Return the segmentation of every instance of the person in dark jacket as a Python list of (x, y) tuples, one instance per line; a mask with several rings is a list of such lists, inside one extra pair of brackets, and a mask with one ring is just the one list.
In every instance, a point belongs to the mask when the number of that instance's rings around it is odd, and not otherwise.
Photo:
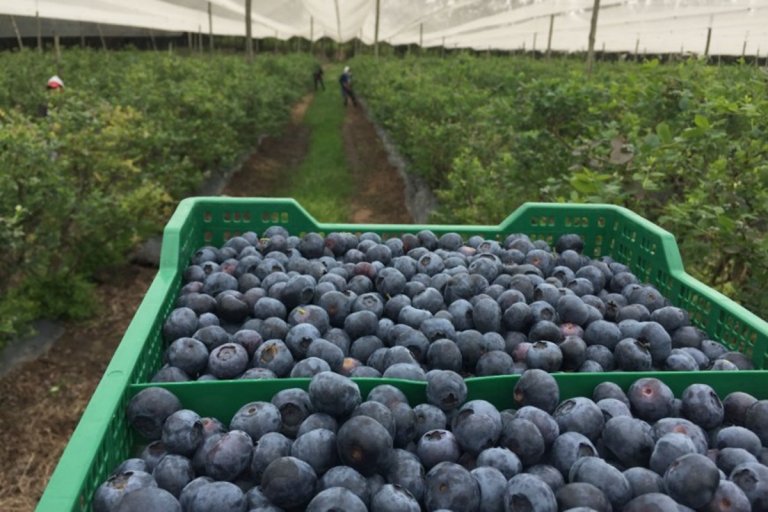
[(354, 92), (352, 86), (352, 81), (350, 67), (345, 67), (343, 72), (339, 79), (344, 106), (347, 106), (350, 99), (355, 107), (357, 107), (358, 103)]
[(315, 69), (313, 73), (314, 86), (314, 90), (317, 91), (321, 86), (323, 91), (325, 90), (324, 79), (323, 81), (324, 73), (322, 66), (318, 64)]

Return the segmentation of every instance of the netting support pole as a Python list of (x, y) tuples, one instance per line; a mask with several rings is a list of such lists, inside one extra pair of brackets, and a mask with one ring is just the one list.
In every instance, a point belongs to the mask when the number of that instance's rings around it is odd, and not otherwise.
[(212, 54), (214, 50), (213, 28), (212, 11), (212, 4), (209, 0), (208, 5), (208, 18), (209, 40), (209, 49)]
[(375, 9), (375, 19), (374, 42), (374, 54), (377, 59), (379, 55), (379, 37), (380, 15), (380, 0), (376, 0)]
[(341, 20), (340, 15), (339, 0), (334, 0), (336, 18), (337, 26), (338, 39), (336, 45), (336, 58), (340, 60), (342, 57), (343, 50), (342, 45), (342, 39)]
[(53, 33), (54, 48), (55, 62), (57, 74), (61, 75), (61, 57), (60, 36), (55, 30)]
[(419, 43), (420, 53), (422, 53), (423, 45), (423, 23), (420, 23), (419, 26)]
[(23, 50), (24, 46), (23, 45), (23, 41), (19, 30), (14, 16), (13, 15), (9, 15), (10, 20), (14, 31), (16, 36), (17, 42), (18, 45), (20, 50)]
[(42, 33), (41, 22), (39, 14), (39, 10), (38, 12), (37, 10), (35, 16), (36, 16), (37, 38), (37, 48), (39, 52), (43, 52)]
[(102, 45), (102, 49), (106, 51), (107, 49), (106, 40), (105, 40), (101, 26), (97, 23), (96, 25), (97, 29), (100, 39)]
[(158, 51), (155, 38), (154, 35), (154, 33), (152, 29), (148, 29), (148, 32), (153, 50), (153, 51), (157, 52)]
[(203, 42), (202, 27), (199, 23), (198, 28), (198, 50), (201, 54), (203, 51)]
[(252, 28), (252, 19), (251, 15), (252, 11), (252, 0), (245, 0), (245, 13), (246, 35), (246, 58), (249, 63), (253, 61), (253, 51)]
[(275, 40), (273, 50), (273, 52), (276, 56), (278, 52), (278, 32), (276, 29), (275, 34)]
[(712, 31), (712, 27), (708, 27), (707, 31), (706, 46), (705, 44), (704, 56), (708, 58), (709, 54), (711, 38)]
[[(639, 56), (639, 41), (640, 43), (639, 36), (636, 40), (635, 50), (634, 53), (635, 61), (637, 61)], [(681, 51), (682, 53), (682, 48)]]
[(85, 48), (85, 37), (84, 33), (83, 22), (79, 22), (80, 36), (80, 48)]
[(444, 56), (445, 50), (445, 37), (442, 38), (441, 53), (441, 58), (445, 57)]
[(747, 41), (746, 38), (743, 44), (741, 58), (742, 56), (742, 60), (745, 57), (747, 44)]
[(310, 53), (312, 54), (314, 51), (314, 19), (312, 15), (310, 18), (310, 37), (309, 35), (310, 43)]
[(533, 39), (532, 47), (532, 51), (534, 54), (536, 50), (537, 36), (537, 32), (534, 32)]
[(187, 46), (190, 50), (191, 52), (192, 46), (192, 36), (191, 32), (188, 31), (187, 34), (187, 41), (188, 45)]
[(554, 19), (555, 15), (551, 13), (550, 17), (550, 20), (548, 34), (548, 39), (546, 53), (546, 57), (549, 58), (551, 53), (551, 47), (553, 32)]
[(594, 0), (590, 25), (590, 30), (588, 42), (587, 65), (587, 73), (591, 75), (594, 61), (594, 48), (598, 17), (600, 5), (600, 0)]

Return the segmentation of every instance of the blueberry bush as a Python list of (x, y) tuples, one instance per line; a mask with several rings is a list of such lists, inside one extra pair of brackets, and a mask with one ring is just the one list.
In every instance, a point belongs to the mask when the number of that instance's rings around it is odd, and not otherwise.
[(668, 64), (651, 61), (643, 63), (602, 63), (591, 77), (584, 75), (582, 63), (564, 59), (540, 61), (520, 57), (480, 58), (463, 55), (452, 59), (420, 58), (397, 60), (358, 58), (355, 64), (357, 88), (382, 126), (389, 132), (410, 163), (410, 172), (424, 176), (441, 202), (433, 220), (451, 223), (497, 223), (525, 201), (604, 202), (626, 206), (675, 233), (689, 272), (761, 315), (768, 306), (768, 298), (759, 290), (768, 277), (767, 215), (768, 203), (768, 93), (764, 71), (744, 64), (719, 67), (692, 60)]
[[(0, 110), (0, 240), (4, 245), (0, 260), (0, 339), (17, 333), (33, 319), (77, 317), (89, 314), (94, 306), (90, 299), (91, 279), (94, 270), (123, 260), (127, 251), (147, 235), (159, 232), (178, 200), (194, 192), (207, 176), (233, 165), (239, 156), (254, 146), (259, 135), (277, 130), (287, 119), (292, 104), (308, 90), (307, 77), (312, 65), (310, 56), (261, 56), (251, 67), (235, 56), (184, 56), (130, 51), (105, 53), (73, 50), (64, 52), (60, 72), (66, 86), (62, 93), (48, 93), (44, 86), (54, 67), (48, 58), (29, 52), (0, 54)], [(41, 106), (47, 107), (48, 116), (40, 115)]]

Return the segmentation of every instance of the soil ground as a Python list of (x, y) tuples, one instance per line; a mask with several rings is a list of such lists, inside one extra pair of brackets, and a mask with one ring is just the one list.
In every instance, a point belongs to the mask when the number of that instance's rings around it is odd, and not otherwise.
[[(156, 269), (127, 264), (110, 272), (110, 278), (97, 286), (97, 303), (104, 305), (102, 310), (87, 322), (67, 323), (62, 337), (40, 358), (17, 367), (0, 379), (0, 428), (4, 441), (0, 446), (0, 512), (33, 511), (70, 436), (123, 334), (155, 275)], [(343, 129), (347, 158), (357, 186), (350, 222), (410, 223), (404, 199), (404, 185), (396, 170), (388, 164), (386, 153), (371, 124), (360, 110), (349, 108)], [(307, 152), (310, 131), (300, 122), (312, 98), (310, 94), (294, 108), (292, 119), (280, 137), (267, 137), (241, 170), (233, 175), (222, 194), (233, 196), (269, 196), (276, 189), (285, 170), (297, 167)]]

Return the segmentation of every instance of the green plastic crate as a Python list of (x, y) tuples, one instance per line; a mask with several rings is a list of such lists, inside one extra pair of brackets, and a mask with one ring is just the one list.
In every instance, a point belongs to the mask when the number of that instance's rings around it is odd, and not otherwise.
[[(221, 245), (226, 239), (247, 231), (262, 232), (271, 225), (282, 225), (292, 233), (347, 231), (359, 233), (370, 231), (387, 236), (430, 229), (438, 235), (454, 231), (466, 237), (477, 235), (502, 241), (509, 233), (523, 233), (552, 242), (563, 233), (579, 233), (585, 241), (585, 253), (590, 256), (609, 255), (630, 266), (640, 280), (654, 284), (674, 304), (689, 310), (693, 322), (714, 338), (751, 356), (756, 368), (764, 368), (768, 362), (768, 324), (734, 302), (685, 273), (673, 235), (627, 209), (610, 205), (526, 203), (497, 226), (345, 224), (318, 223), (293, 199), (200, 197), (183, 200), (165, 228), (160, 268), (70, 440), (36, 510), (45, 511), (87, 510), (94, 490), (120, 461), (131, 455), (136, 441), (126, 425), (123, 412), (127, 402), (161, 365), (163, 345), (161, 332), (163, 321), (173, 307), (183, 271), (192, 253), (202, 245)], [(748, 372), (708, 372), (580, 374), (557, 374), (562, 389), (573, 395), (589, 394), (596, 383), (609, 379), (625, 387), (638, 376), (661, 376), (677, 393), (692, 382), (707, 382), (723, 394), (736, 390), (748, 391), (762, 398), (768, 398), (768, 373), (760, 371)], [(309, 384), (307, 379), (284, 379), (277, 381), (192, 382), (163, 385), (179, 394), (185, 406), (226, 420), (246, 401), (269, 398), (276, 390)], [(510, 390), (516, 376), (475, 378), (467, 380), (471, 398), (485, 398), (504, 408), (510, 405)], [(404, 389), (414, 403), (424, 400), (423, 384), (382, 378), (374, 383), (391, 382)], [(374, 385), (371, 379), (359, 379), (364, 391)]]

